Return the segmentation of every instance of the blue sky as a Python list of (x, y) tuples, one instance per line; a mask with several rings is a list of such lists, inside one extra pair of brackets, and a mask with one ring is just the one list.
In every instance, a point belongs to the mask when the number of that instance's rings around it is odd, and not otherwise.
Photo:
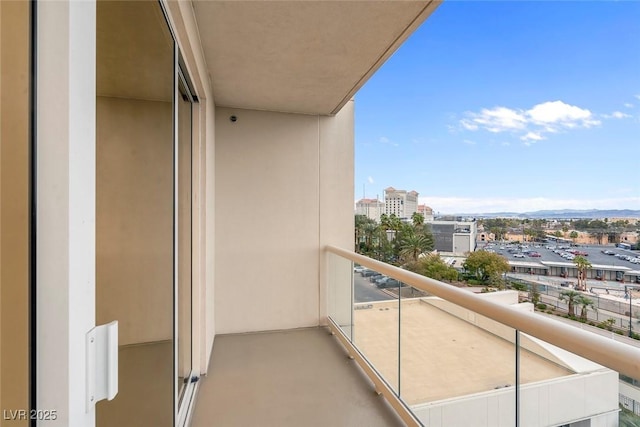
[(377, 72), (356, 95), (356, 145), (355, 198), (370, 197), (383, 196), (384, 187), (419, 191), (421, 201), (441, 213), (521, 212), (543, 209), (640, 209), (640, 2), (634, 1), (534, 1), (445, 1)]

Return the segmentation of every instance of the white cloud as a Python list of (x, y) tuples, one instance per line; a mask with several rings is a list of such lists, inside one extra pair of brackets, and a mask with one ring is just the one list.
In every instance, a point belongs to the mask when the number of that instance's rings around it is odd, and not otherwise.
[(627, 108), (633, 108), (634, 106), (634, 104), (630, 103), (624, 103), (624, 106)]
[(464, 119), (460, 122), (464, 128), (468, 130), (476, 130), (480, 127), (494, 133), (498, 133), (506, 131), (523, 129), (526, 125), (526, 118), (518, 111), (503, 107), (496, 107), (493, 109), (484, 109), (479, 113), (467, 113), (468, 119)]
[(635, 97), (635, 98), (640, 100), (640, 94), (637, 94), (633, 96)]
[(464, 143), (468, 145), (476, 145), (476, 142), (468, 139), (464, 139), (463, 142)]
[(640, 209), (640, 197), (596, 198), (592, 200), (578, 199), (552, 199), (543, 197), (521, 198), (476, 198), (454, 197), (426, 197), (419, 197), (419, 203), (428, 205), (436, 212), (443, 214), (466, 213), (524, 212), (529, 212), (538, 210), (559, 209)]
[(520, 137), (521, 140), (526, 141), (538, 141), (546, 139), (539, 133), (535, 132), (529, 132), (525, 135)]
[(608, 119), (611, 118), (620, 119), (627, 118), (631, 117), (631, 115), (618, 111), (614, 111), (613, 113), (606, 115), (608, 114), (603, 115), (603, 117)]
[(369, 175), (368, 179), (367, 179), (369, 184), (373, 184), (374, 183), (374, 179), (370, 176)]
[(599, 124), (599, 121), (593, 119), (593, 115), (589, 110), (570, 105), (560, 101), (552, 101), (539, 104), (527, 111), (527, 115), (533, 123), (543, 125), (549, 127), (563, 126), (570, 127), (575, 127), (581, 125), (585, 127), (589, 127), (595, 124)]
[(479, 112), (465, 112), (465, 118), (459, 121), (459, 125), (464, 129), (470, 131), (484, 130), (493, 133), (499, 133), (508, 132), (516, 135), (520, 134), (520, 139), (524, 141), (539, 141), (545, 139), (544, 133), (555, 133), (572, 129), (587, 128), (600, 125), (601, 121), (597, 119), (591, 111), (557, 100), (538, 104), (527, 110), (510, 108), (499, 106), (492, 109), (483, 109)]

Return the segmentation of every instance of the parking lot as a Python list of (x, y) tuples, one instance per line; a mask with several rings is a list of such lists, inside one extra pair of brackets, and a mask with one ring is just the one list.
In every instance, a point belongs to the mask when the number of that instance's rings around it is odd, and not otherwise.
[[(502, 243), (496, 242), (490, 242), (482, 247), (484, 250), (493, 251), (505, 257), (511, 261), (516, 261), (539, 262), (545, 261), (552, 262), (572, 262), (572, 258), (568, 255), (582, 255), (593, 265), (611, 266), (612, 267), (621, 266), (635, 270), (640, 270), (640, 261), (633, 262), (615, 255), (625, 255), (632, 259), (640, 257), (640, 253), (615, 247), (611, 245), (603, 246), (586, 245), (574, 246), (569, 246), (568, 244), (542, 243), (530, 243), (522, 245), (518, 245), (506, 242)], [(607, 254), (603, 253), (605, 251), (609, 252)], [(563, 258), (562, 254), (566, 254)]]

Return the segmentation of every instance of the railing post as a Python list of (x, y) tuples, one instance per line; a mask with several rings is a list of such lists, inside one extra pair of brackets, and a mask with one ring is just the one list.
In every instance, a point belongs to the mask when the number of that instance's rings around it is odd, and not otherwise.
[(520, 359), (520, 332), (516, 328), (515, 333), (515, 426), (519, 427), (520, 423)]

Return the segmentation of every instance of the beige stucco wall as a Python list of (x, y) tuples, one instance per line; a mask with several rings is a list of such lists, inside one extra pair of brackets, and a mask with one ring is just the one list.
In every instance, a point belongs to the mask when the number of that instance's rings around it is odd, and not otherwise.
[[(335, 117), (320, 117), (320, 249), (327, 245), (333, 245), (349, 250), (353, 248), (354, 224), (353, 208), (354, 192), (354, 103), (351, 99)], [(321, 250), (320, 277), (320, 323), (325, 325), (327, 313), (327, 298), (328, 284), (325, 277), (326, 271), (326, 254)]]
[[(293, 328), (318, 325), (325, 314), (326, 295), (320, 280), (321, 245), (325, 243), (350, 245), (353, 223), (353, 108), (351, 103), (335, 117), (325, 117), (221, 108), (216, 109), (216, 188), (216, 225), (215, 320), (217, 333), (226, 333)], [(252, 206), (260, 206), (262, 214), (257, 216)], [(236, 123), (229, 120), (231, 115), (237, 116)]]
[(96, 324), (119, 320), (119, 345), (172, 339), (173, 329), (173, 147), (172, 105), (168, 102), (135, 100), (104, 97), (97, 97), (97, 126), (96, 255)]

